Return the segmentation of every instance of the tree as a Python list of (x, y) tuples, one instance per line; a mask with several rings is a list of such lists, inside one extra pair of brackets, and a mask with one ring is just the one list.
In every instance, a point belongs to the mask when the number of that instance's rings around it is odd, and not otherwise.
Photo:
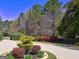
[(74, 36), (79, 35), (79, 22), (78, 24), (79, 20), (79, 0), (72, 0), (68, 7), (65, 15), (62, 21), (61, 22), (60, 26), (58, 28), (59, 34), (65, 37), (76, 37)]
[(33, 21), (38, 23), (41, 19), (42, 15), (44, 12), (43, 10), (43, 6), (39, 5), (40, 4), (35, 4), (32, 9), (31, 12), (31, 16)]
[(54, 29), (52, 29), (54, 37), (56, 35), (56, 31), (57, 31), (55, 23), (57, 22), (55, 21), (56, 19), (57, 14), (56, 13), (59, 8), (60, 8), (61, 4), (58, 0), (50, 0), (46, 3), (45, 8), (52, 17), (52, 28)]
[(3, 22), (1, 16), (0, 17), (0, 30), (2, 33), (3, 28), (2, 25), (3, 27)]

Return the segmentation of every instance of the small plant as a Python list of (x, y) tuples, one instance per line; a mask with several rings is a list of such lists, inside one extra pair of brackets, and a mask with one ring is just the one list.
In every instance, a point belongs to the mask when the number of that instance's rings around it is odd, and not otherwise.
[(0, 40), (4, 39), (3, 38), (3, 34), (1, 32), (0, 34)]
[(27, 55), (26, 54), (25, 59), (33, 59), (31, 55)]
[(19, 40), (20, 36), (20, 34), (18, 33), (12, 33), (14, 34), (10, 35), (10, 39), (13, 40)]
[(8, 54), (7, 57), (7, 59), (16, 59), (11, 55), (13, 54)]
[(12, 55), (16, 58), (23, 58), (25, 53), (25, 50), (22, 48), (14, 48), (12, 52)]
[(32, 49), (31, 54), (37, 54), (41, 49), (42, 48), (38, 45), (34, 45)]
[(39, 58), (43, 58), (44, 57), (44, 53), (45, 52), (41, 51), (40, 52), (39, 51), (37, 55), (38, 57)]

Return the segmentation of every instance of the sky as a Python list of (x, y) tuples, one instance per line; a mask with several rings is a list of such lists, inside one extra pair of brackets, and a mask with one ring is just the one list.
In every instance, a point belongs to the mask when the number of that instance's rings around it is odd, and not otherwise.
[[(39, 4), (44, 6), (44, 4), (46, 4), (48, 0), (0, 0), (0, 15), (3, 19), (4, 20), (14, 20), (18, 17), (21, 12), (26, 12), (34, 6), (32, 5)], [(60, 0), (58, 1), (62, 2), (63, 5), (67, 3), (69, 0)]]

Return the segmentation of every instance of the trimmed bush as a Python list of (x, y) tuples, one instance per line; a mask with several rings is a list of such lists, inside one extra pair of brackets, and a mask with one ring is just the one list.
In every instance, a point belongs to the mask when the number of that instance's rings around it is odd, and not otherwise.
[(50, 36), (36, 36), (35, 39), (35, 41), (50, 41)]
[(51, 36), (50, 38), (50, 42), (57, 42), (58, 40), (59, 39), (55, 36)]
[(23, 58), (25, 53), (25, 50), (22, 48), (14, 48), (12, 52), (12, 55), (16, 58)]
[(17, 44), (17, 45), (22, 48), (23, 48), (28, 51), (29, 50), (33, 47), (33, 44), (31, 43), (26, 44), (20, 43)]
[(41, 49), (42, 48), (38, 45), (34, 45), (32, 49), (31, 54), (37, 54)]
[(0, 40), (4, 39), (3, 38), (3, 34), (1, 32), (0, 34)]
[(25, 59), (33, 59), (32, 56), (33, 55), (27, 55), (26, 54)]
[(37, 41), (42, 41), (49, 42), (50, 40), (50, 38), (38, 38)]
[(33, 45), (33, 43), (31, 42), (34, 38), (31, 36), (22, 36), (21, 35), (20, 40), (23, 42), (21, 43), (16, 44), (20, 47), (25, 49), (25, 54), (26, 54), (32, 49)]
[(40, 52), (39, 51), (37, 55), (38, 57), (39, 58), (43, 58), (44, 57), (44, 53), (45, 52), (41, 51)]
[(30, 43), (33, 39), (34, 41), (34, 37), (32, 36), (21, 36), (20, 39), (23, 43)]
[(79, 39), (73, 38), (62, 38), (60, 43), (67, 44), (76, 44), (74, 43), (79, 42)]
[(20, 36), (21, 36), (20, 33), (15, 33), (11, 35), (10, 38), (12, 40), (19, 40)]

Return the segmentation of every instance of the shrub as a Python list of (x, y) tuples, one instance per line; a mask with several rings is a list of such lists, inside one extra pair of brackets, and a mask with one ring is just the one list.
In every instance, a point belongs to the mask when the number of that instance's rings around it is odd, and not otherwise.
[(0, 34), (0, 40), (4, 39), (3, 38), (3, 34), (1, 32)]
[(50, 42), (57, 42), (58, 40), (59, 39), (55, 36), (51, 36), (50, 38)]
[(20, 36), (21, 36), (20, 33), (15, 33), (11, 35), (10, 38), (12, 40), (19, 40)]
[(32, 49), (31, 54), (37, 54), (41, 49), (42, 48), (38, 45), (34, 45)]
[(20, 39), (23, 43), (30, 43), (30, 41), (31, 41), (35, 38), (32, 36), (21, 36)]
[(40, 52), (39, 51), (37, 55), (38, 57), (39, 58), (43, 58), (44, 57), (44, 53), (45, 52), (41, 51)]
[(79, 46), (79, 42), (78, 41), (75, 45)]
[(15, 59), (12, 55), (11, 53), (7, 55), (7, 59)]
[(22, 48), (23, 48), (28, 51), (29, 50), (32, 48), (33, 44), (31, 43), (26, 44), (20, 43), (17, 44), (17, 45)]
[(31, 55), (27, 55), (26, 54), (25, 59), (33, 59)]
[(12, 55), (16, 58), (23, 58), (25, 53), (25, 50), (22, 48), (14, 48), (12, 52)]
[(33, 43), (31, 42), (34, 38), (31, 36), (21, 36), (20, 39), (22, 42), (23, 43), (18, 43), (17, 45), (22, 48), (23, 48), (27, 51), (24, 52), (28, 53), (29, 51), (29, 49), (30, 51), (33, 46)]
[(39, 38), (36, 40), (40, 41), (44, 41), (49, 42), (50, 40), (50, 38)]
[(10, 34), (5, 32), (4, 31), (3, 36), (8, 37), (6, 36), (10, 36)]
[(59, 43), (68, 44), (74, 44), (79, 41), (79, 39), (71, 38), (64, 38), (63, 37), (62, 42)]
[(50, 41), (50, 36), (46, 36), (42, 35), (44, 36), (36, 36), (35, 39), (37, 41)]

